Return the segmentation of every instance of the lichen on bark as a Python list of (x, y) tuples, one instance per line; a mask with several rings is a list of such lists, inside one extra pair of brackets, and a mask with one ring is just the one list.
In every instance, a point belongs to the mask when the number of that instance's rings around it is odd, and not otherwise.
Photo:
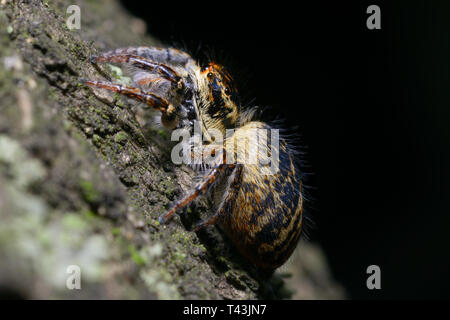
[[(295, 297), (295, 293), (284, 285), (280, 273), (265, 282), (257, 277), (215, 228), (196, 234), (186, 230), (191, 222), (189, 215), (162, 227), (156, 219), (191, 183), (192, 173), (186, 168), (174, 166), (169, 160), (167, 132), (153, 126), (150, 116), (121, 97), (80, 85), (78, 79), (108, 77), (126, 81), (120, 69), (106, 65), (99, 68), (90, 63), (89, 56), (108, 49), (130, 45), (155, 45), (159, 42), (145, 34), (145, 23), (129, 15), (116, 1), (14, 1), (0, 0), (0, 221), (0, 294), (27, 298), (224, 299), (243, 299)], [(341, 289), (331, 279), (322, 260), (312, 267), (325, 270), (318, 276), (323, 280), (321, 287), (312, 285), (301, 298), (342, 298)], [(78, 4), (82, 9), (81, 30), (69, 30), (66, 25), (67, 6)], [(67, 268), (71, 265), (80, 265), (82, 272), (82, 290), (66, 289)], [(191, 215), (197, 216), (209, 211), (207, 201), (200, 201)], [(299, 275), (299, 283), (314, 279), (309, 271)], [(296, 270), (308, 268), (301, 264), (290, 271), (296, 275)]]

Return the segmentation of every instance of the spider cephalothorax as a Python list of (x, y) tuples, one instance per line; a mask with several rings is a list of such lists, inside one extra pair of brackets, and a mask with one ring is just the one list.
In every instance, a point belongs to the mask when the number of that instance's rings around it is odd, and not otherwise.
[(199, 97), (198, 101), (199, 113), (202, 123), (207, 128), (214, 128), (219, 130), (225, 134), (225, 129), (234, 128), (238, 119), (239, 112), (238, 105), (238, 96), (231, 77), (227, 70), (222, 66), (214, 62), (210, 62), (206, 67), (200, 69), (200, 78), (198, 82), (198, 89)]
[(234, 87), (230, 74), (226, 71), (224, 67), (213, 62), (211, 62), (207, 67), (202, 70), (202, 76), (206, 75), (208, 84), (208, 98), (209, 103), (207, 109), (208, 115), (212, 118), (217, 118), (227, 122), (227, 127), (234, 127), (237, 119), (238, 111), (238, 98), (237, 91)]
[[(159, 218), (163, 224), (179, 209), (183, 208), (204, 192), (211, 190), (215, 213), (206, 220), (198, 223), (194, 231), (217, 222), (234, 243), (243, 256), (262, 269), (273, 270), (285, 262), (294, 250), (302, 232), (304, 204), (302, 173), (296, 164), (295, 153), (290, 145), (270, 124), (254, 119), (252, 111), (241, 111), (237, 92), (230, 75), (223, 66), (212, 62), (202, 69), (188, 53), (172, 48), (137, 47), (113, 50), (92, 58), (93, 63), (104, 62), (126, 63), (137, 68), (137, 72), (133, 76), (134, 86), (126, 86), (103, 81), (82, 80), (86, 84), (120, 93), (140, 101), (161, 112), (161, 123), (168, 128), (192, 128), (195, 122), (200, 126), (203, 140), (209, 146), (213, 145), (214, 160), (208, 163), (210, 170), (203, 173), (200, 181), (190, 192)], [(261, 160), (267, 158), (267, 150), (268, 138), (254, 132), (273, 132), (271, 136), (272, 146), (274, 141), (277, 148), (271, 149), (269, 153), (272, 159), (276, 158), (276, 171), (273, 165)], [(242, 153), (256, 156), (257, 161), (240, 161)], [(217, 140), (214, 131), (222, 135), (223, 139)], [(205, 154), (204, 149), (200, 148), (196, 153)]]

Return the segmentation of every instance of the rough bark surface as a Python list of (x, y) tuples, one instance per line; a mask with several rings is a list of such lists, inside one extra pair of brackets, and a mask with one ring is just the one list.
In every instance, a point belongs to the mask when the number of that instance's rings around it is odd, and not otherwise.
[[(89, 62), (89, 56), (104, 50), (131, 45), (154, 45), (158, 42), (145, 34), (145, 23), (129, 15), (116, 1), (82, 1), (66, 0), (44, 1), (16, 1), (0, 0), (0, 277), (0, 295), (6, 297), (31, 298), (219, 299), (292, 298), (342, 298), (344, 292), (331, 278), (320, 248), (310, 243), (302, 243), (292, 259), (269, 280), (262, 280), (240, 257), (217, 229), (210, 228), (197, 234), (188, 231), (193, 219), (208, 213), (208, 201), (201, 201), (186, 214), (161, 227), (156, 218), (191, 185), (192, 173), (186, 168), (174, 166), (170, 160), (170, 135), (152, 124), (151, 115), (119, 96), (79, 85), (78, 78), (127, 80), (119, 68), (107, 65), (96, 67)], [(67, 290), (67, 267), (74, 264), (81, 268), (82, 290)], [(77, 4), (81, 9), (81, 30), (69, 30), (66, 24), (68, 5)], [(287, 285), (283, 279), (290, 275)]]

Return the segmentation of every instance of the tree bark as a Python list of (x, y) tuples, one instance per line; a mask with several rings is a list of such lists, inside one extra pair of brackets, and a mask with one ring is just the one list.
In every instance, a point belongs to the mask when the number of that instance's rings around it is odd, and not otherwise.
[[(146, 34), (145, 23), (131, 16), (115, 1), (79, 1), (69, 0), (47, 1), (0, 1), (0, 295), (7, 297), (33, 298), (218, 299), (295, 298), (340, 298), (344, 296), (342, 289), (332, 280), (319, 246), (303, 242), (294, 257), (271, 278), (264, 280), (258, 277), (215, 227), (197, 234), (188, 231), (194, 219), (208, 213), (208, 201), (200, 201), (194, 209), (163, 226), (158, 223), (158, 216), (192, 184), (192, 173), (186, 168), (173, 165), (170, 159), (170, 134), (152, 124), (152, 113), (144, 111), (117, 95), (80, 85), (78, 78), (127, 80), (121, 69), (108, 65), (97, 67), (90, 63), (89, 57), (104, 50), (132, 45), (158, 45), (157, 41)], [(71, 31), (66, 25), (67, 9), (72, 3), (81, 7), (81, 29)], [(81, 267), (81, 290), (69, 289), (74, 283), (69, 265)], [(291, 286), (286, 285), (283, 280), (287, 273), (292, 275)]]

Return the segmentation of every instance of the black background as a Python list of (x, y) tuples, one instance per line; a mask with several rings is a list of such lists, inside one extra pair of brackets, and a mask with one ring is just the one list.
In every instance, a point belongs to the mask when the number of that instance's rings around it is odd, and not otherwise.
[[(375, 1), (315, 1), (310, 3), (296, 2), (238, 2), (220, 1), (204, 3), (161, 3), (137, 1), (123, 1), (123, 5), (148, 23), (148, 32), (170, 45), (179, 45), (202, 58), (213, 49), (238, 77), (239, 89), (247, 100), (254, 98), (253, 105), (271, 106), (275, 113), (286, 119), (288, 127), (298, 126), (304, 142), (309, 146), (309, 158), (315, 173), (314, 184), (318, 189), (318, 211), (313, 214), (317, 227), (311, 238), (323, 245), (334, 276), (345, 286), (351, 298), (450, 298), (450, 255), (448, 247), (450, 237), (449, 186), (450, 62), (450, 6), (444, 2), (418, 1), (398, 1), (394, 3)], [(382, 274), (382, 290), (369, 291), (366, 287), (366, 267), (372, 264), (380, 265)], [(367, 6), (376, 3), (381, 8), (382, 30), (367, 30)]]

